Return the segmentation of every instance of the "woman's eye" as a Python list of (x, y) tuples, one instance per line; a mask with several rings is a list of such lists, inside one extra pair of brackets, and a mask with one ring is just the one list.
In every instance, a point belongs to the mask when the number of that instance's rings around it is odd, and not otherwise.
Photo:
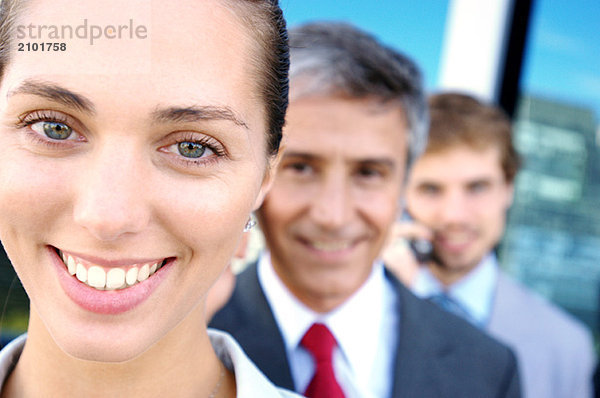
[(199, 143), (191, 142), (182, 142), (178, 144), (178, 150), (181, 155), (185, 157), (192, 158), (198, 158), (203, 155), (205, 151), (205, 147)]
[(49, 138), (55, 140), (65, 140), (69, 138), (73, 135), (73, 129), (65, 123), (50, 121), (42, 121), (31, 124), (31, 129), (37, 132), (37, 133), (46, 135)]
[(198, 142), (190, 141), (184, 141), (173, 145), (170, 150), (177, 153), (182, 156), (186, 158), (195, 159), (203, 157), (210, 155), (214, 153), (209, 147)]

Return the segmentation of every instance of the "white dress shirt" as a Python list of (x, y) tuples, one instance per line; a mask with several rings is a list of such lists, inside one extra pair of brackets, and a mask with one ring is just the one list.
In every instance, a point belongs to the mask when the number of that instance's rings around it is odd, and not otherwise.
[(490, 318), (498, 277), (498, 269), (497, 260), (494, 254), (490, 253), (470, 272), (461, 279), (453, 284), (449, 287), (444, 287), (435, 277), (427, 267), (420, 268), (412, 288), (413, 292), (418, 296), (422, 298), (428, 298), (436, 294), (445, 293), (452, 299), (462, 306), (462, 307), (480, 328), (485, 328)]
[(333, 353), (333, 364), (336, 378), (347, 398), (388, 398), (391, 394), (393, 382), (394, 361), (399, 333), (399, 319), (394, 288), (384, 275), (384, 268), (382, 263), (376, 261), (366, 282), (344, 303), (329, 313), (324, 314), (315, 312), (299, 301), (287, 288), (279, 278), (272, 267), (269, 254), (265, 253), (261, 257), (258, 264), (258, 275), (261, 286), (271, 307), (284, 339), (291, 372), (298, 393), (304, 393), (314, 375), (315, 367), (311, 354), (299, 342), (312, 324), (316, 322), (325, 324), (339, 343)]

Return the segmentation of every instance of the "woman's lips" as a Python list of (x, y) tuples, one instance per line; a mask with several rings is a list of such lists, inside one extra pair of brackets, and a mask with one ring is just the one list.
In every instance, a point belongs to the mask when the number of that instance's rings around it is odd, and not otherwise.
[(176, 261), (174, 257), (140, 263), (125, 264), (121, 263), (117, 266), (104, 266), (85, 260), (78, 256), (49, 247), (50, 254), (58, 274), (60, 284), (69, 298), (85, 310), (101, 314), (118, 314), (128, 311), (145, 301), (165, 278)]

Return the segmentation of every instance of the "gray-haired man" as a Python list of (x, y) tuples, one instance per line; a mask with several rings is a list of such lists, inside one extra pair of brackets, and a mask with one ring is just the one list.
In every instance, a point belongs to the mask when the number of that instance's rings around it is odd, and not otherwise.
[(273, 382), (313, 397), (515, 397), (520, 395), (516, 361), (511, 352), (466, 323), (413, 296), (386, 270), (378, 258), (391, 226), (399, 213), (403, 182), (410, 163), (422, 150), (426, 140), (427, 114), (420, 74), (414, 63), (404, 56), (382, 45), (369, 35), (346, 24), (318, 23), (291, 30), (291, 95), (285, 130), (287, 137), (286, 148), (274, 185), (258, 214), (268, 248), (257, 263), (241, 274), (231, 300), (213, 319), (211, 326), (227, 330), (235, 336), (247, 353)]

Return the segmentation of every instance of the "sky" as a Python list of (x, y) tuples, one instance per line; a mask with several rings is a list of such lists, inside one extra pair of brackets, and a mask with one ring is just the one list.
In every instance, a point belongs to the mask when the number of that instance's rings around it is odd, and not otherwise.
[[(523, 92), (584, 107), (588, 107), (595, 110), (597, 120), (600, 120), (600, 0), (534, 0), (532, 23), (527, 44), (521, 85)], [(448, 0), (423, 0), (417, 1), (395, 0), (279, 0), (290, 27), (312, 20), (333, 20), (350, 22), (372, 33), (385, 43), (394, 47), (412, 58), (421, 66), (426, 87), (430, 91), (435, 91), (438, 82), (439, 68), (448, 4)]]
[(573, 104), (593, 108), (596, 113), (596, 120), (600, 121), (600, 0), (579, 0), (575, 2), (566, 0), (538, 0), (535, 4), (533, 23), (527, 50), (528, 56), (525, 60), (521, 86), (527, 91), (548, 98), (561, 98)]
[(434, 88), (437, 82), (439, 57), (441, 53), (447, 9), (447, 0), (423, 0), (419, 1), (397, 0), (279, 0), (289, 27), (314, 20), (329, 20), (350, 22), (372, 33), (385, 43), (408, 55), (420, 65), (423, 73), (426, 87)]

